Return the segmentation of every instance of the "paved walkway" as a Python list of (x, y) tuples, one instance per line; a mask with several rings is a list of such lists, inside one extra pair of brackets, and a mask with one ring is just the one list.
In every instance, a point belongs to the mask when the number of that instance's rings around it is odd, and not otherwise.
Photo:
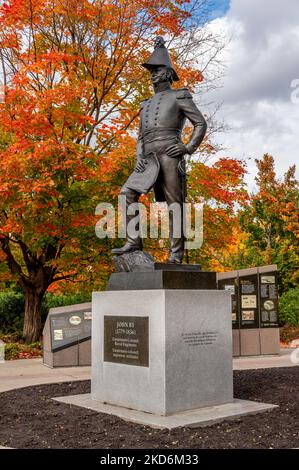
[(293, 352), (294, 354), (294, 349), (281, 349), (280, 355), (270, 356), (256, 356), (248, 357), (234, 358), (233, 362), (233, 366), (234, 370), (262, 369), (264, 368), (287, 367), (299, 366), (299, 352), (296, 356), (297, 363), (293, 363), (291, 356)]
[(83, 380), (90, 379), (90, 367), (72, 367), (51, 369), (43, 365), (41, 357), (36, 359), (27, 359), (8, 361), (4, 363), (0, 363), (0, 393), (6, 391), (33, 385), (79, 380)]
[[(79, 380), (85, 380), (90, 379), (90, 367), (72, 367), (51, 369), (43, 365), (41, 357), (36, 359), (29, 359), (9, 361), (0, 364), (0, 393), (10, 390), (28, 386), (51, 383)], [(294, 350), (284, 349), (279, 356), (267, 356), (234, 358), (233, 362), (234, 370), (241, 370), (280, 367), (291, 367), (299, 364), (294, 364), (291, 360), (291, 354)], [(299, 361), (299, 353), (297, 357)]]

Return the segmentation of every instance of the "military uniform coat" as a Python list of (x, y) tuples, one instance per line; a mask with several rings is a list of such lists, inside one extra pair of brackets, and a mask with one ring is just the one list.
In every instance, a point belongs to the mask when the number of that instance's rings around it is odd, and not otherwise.
[(203, 116), (195, 104), (189, 91), (185, 88), (175, 90), (170, 88), (163, 91), (157, 92), (154, 96), (142, 103), (140, 117), (140, 127), (137, 148), (137, 160), (143, 160), (145, 164), (145, 170), (141, 172), (134, 171), (125, 183), (124, 188), (129, 188), (141, 194), (146, 194), (154, 187), (155, 195), (157, 201), (165, 201), (166, 199), (161, 183), (160, 165), (159, 156), (163, 153), (163, 160), (165, 168), (165, 159), (169, 158), (169, 164), (173, 165), (173, 158), (166, 156), (166, 148), (181, 141), (181, 134), (187, 118), (191, 122), (194, 127), (190, 140), (186, 145), (187, 154), (192, 154), (198, 147), (202, 141), (206, 132), (207, 125)]

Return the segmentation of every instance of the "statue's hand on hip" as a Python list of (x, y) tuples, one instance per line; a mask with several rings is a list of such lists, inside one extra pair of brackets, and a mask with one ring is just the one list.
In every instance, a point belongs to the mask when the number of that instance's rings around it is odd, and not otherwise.
[(172, 145), (166, 149), (166, 154), (172, 158), (176, 158), (181, 157), (187, 153), (188, 153), (186, 148), (184, 144), (182, 143), (178, 143), (174, 145)]
[(138, 160), (135, 167), (134, 171), (138, 173), (141, 173), (145, 171), (146, 167), (145, 163), (141, 160)]

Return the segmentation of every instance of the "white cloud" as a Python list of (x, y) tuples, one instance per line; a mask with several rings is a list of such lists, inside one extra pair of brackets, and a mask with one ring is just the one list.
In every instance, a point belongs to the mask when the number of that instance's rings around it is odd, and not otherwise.
[(224, 103), (218, 115), (228, 125), (229, 130), (216, 136), (217, 142), (225, 148), (225, 152), (220, 152), (219, 155), (227, 155), (243, 158), (248, 162), (249, 175), (247, 180), (251, 188), (254, 184), (254, 177), (256, 173), (254, 158), (261, 158), (264, 153), (271, 153), (275, 159), (277, 171), (280, 176), (293, 164), (298, 162), (299, 132), (299, 103), (292, 102), (291, 95), (294, 91), (291, 87), (292, 80), (299, 79), (298, 47), (299, 43), (299, 15), (298, 0), (232, 0), (230, 9), (225, 17), (214, 20), (209, 27), (215, 32), (224, 32), (231, 41), (223, 55), (227, 68), (222, 88), (212, 92), (209, 97), (216, 103)]

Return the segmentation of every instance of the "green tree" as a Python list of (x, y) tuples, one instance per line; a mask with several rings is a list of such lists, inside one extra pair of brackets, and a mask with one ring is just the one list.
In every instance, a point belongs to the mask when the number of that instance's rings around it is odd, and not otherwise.
[(289, 168), (281, 180), (276, 176), (274, 158), (266, 153), (261, 160), (256, 160), (258, 173), (255, 179), (257, 184), (257, 192), (251, 195), (249, 201), (240, 213), (240, 225), (247, 236), (244, 243), (244, 248), (235, 261), (239, 265), (234, 268), (254, 266), (265, 264), (278, 264), (280, 292), (286, 291), (290, 288), (298, 286), (299, 277), (299, 187), (295, 175), (296, 165)]

